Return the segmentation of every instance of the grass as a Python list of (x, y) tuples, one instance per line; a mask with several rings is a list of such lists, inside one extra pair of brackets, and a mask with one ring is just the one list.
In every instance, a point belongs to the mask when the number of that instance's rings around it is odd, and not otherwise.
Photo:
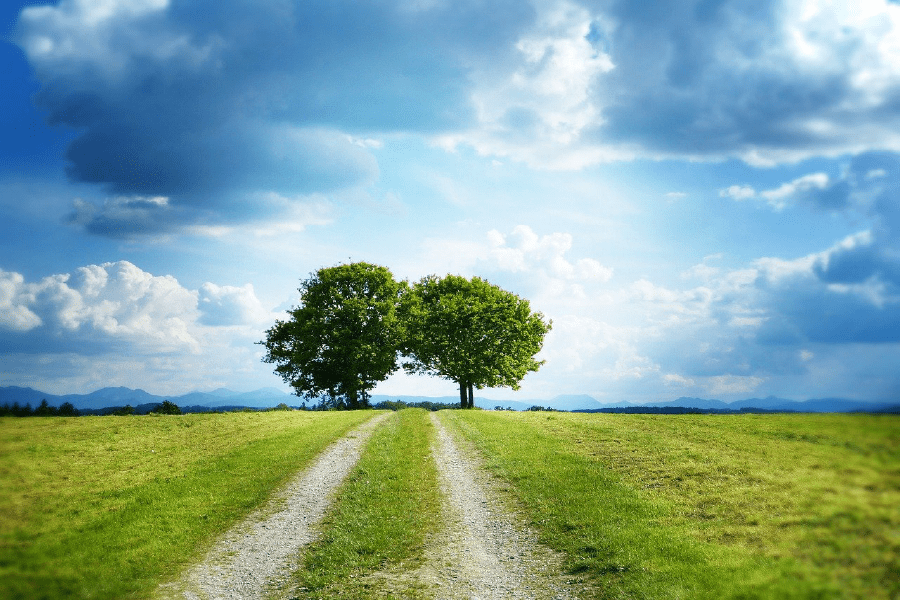
[(265, 412), (173, 416), (0, 419), (0, 598), (129, 598), (149, 596), (160, 582), (171, 579), (217, 535), (265, 501), (268, 496), (335, 439), (371, 416), (373, 412)]
[(900, 419), (894, 416), (840, 415), (603, 415), (453, 411), (440, 416), (472, 440), (487, 455), (490, 467), (509, 481), (545, 543), (565, 553), (568, 572), (590, 579), (601, 598), (819, 598), (884, 599), (900, 597)]
[(440, 524), (441, 502), (435, 465), (430, 448), (434, 432), (426, 411), (421, 409), (405, 409), (394, 414), (389, 422), (373, 434), (359, 462), (341, 488), (323, 523), (323, 537), (305, 551), (301, 569), (295, 575), (295, 598), (310, 599), (328, 598), (367, 599), (376, 596), (406, 598), (419, 595), (413, 581), (406, 586), (404, 577), (422, 563), (426, 534)]

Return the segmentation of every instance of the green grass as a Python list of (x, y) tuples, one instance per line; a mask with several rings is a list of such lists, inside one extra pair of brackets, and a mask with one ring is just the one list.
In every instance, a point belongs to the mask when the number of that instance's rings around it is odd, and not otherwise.
[(819, 598), (884, 599), (900, 597), (900, 418), (893, 416), (841, 415), (603, 415), (453, 411), (440, 416), (477, 444), (497, 473), (508, 480), (546, 544), (566, 553), (568, 571), (592, 581), (600, 598)]
[(406, 582), (404, 576), (422, 563), (426, 533), (440, 526), (441, 514), (440, 493), (430, 445), (434, 432), (427, 412), (421, 409), (405, 409), (394, 414), (389, 422), (373, 434), (359, 462), (342, 487), (323, 523), (321, 540), (308, 548), (304, 555), (302, 568), (295, 574), (296, 598), (309, 599), (328, 598), (367, 599), (375, 596), (407, 598), (418, 594), (415, 581)]
[(0, 419), (0, 598), (113, 598), (148, 597), (160, 582), (175, 578), (183, 566), (203, 551), (213, 538), (259, 505), (332, 441), (374, 414), (370, 412), (264, 412), (173, 416)]

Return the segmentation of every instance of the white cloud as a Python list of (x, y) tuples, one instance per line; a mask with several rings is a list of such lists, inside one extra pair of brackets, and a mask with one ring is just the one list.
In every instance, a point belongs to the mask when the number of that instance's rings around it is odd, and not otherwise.
[[(254, 343), (264, 338), (264, 330), (274, 323), (275, 315), (261, 304), (251, 284), (232, 286), (204, 283), (198, 291), (183, 287), (174, 277), (153, 275), (126, 261), (81, 267), (70, 274), (51, 275), (36, 282), (27, 282), (20, 274), (0, 271), (0, 314), (11, 316), (0, 321), (0, 342), (8, 349), (3, 378), (48, 391), (87, 391), (113, 385), (144, 387), (156, 393), (182, 393), (200, 388), (228, 385), (243, 388), (275, 384), (269, 366), (261, 363), (262, 349)], [(23, 381), (18, 369), (36, 379)]]
[(19, 273), (12, 273), (0, 270), (0, 316), (0, 328), (15, 331), (27, 331), (41, 325), (43, 321), (27, 305), (30, 295), (23, 287), (24, 278)]
[(235, 326), (271, 324), (274, 319), (272, 313), (264, 308), (255, 295), (252, 284), (247, 284), (241, 287), (229, 286), (220, 286), (207, 282), (202, 285), (199, 291), (199, 309), (201, 313), (199, 322), (205, 325)]
[(540, 5), (537, 20), (530, 30), (522, 33), (515, 45), (518, 61), (498, 65), (475, 76), (476, 85), (472, 93), (472, 101), (476, 109), (477, 128), (437, 136), (437, 144), (450, 149), (464, 143), (487, 155), (508, 156), (540, 169), (577, 169), (603, 160), (616, 151), (585, 145), (581, 138), (585, 129), (603, 121), (595, 95), (598, 76), (615, 69), (610, 55), (594, 47), (588, 38), (598, 21), (588, 10), (574, 2), (561, 0)]
[(271, 313), (263, 308), (250, 284), (241, 287), (204, 284), (199, 291), (186, 289), (172, 276), (155, 276), (126, 261), (81, 267), (72, 274), (51, 275), (35, 283), (28, 283), (17, 273), (0, 272), (0, 302), (10, 318), (0, 324), (6, 331), (28, 333), (34, 341), (40, 337), (42, 351), (52, 353), (57, 346), (64, 349), (84, 343), (124, 344), (138, 352), (179, 352), (200, 353), (208, 335), (208, 326), (261, 326), (272, 318)]
[(800, 194), (815, 190), (824, 190), (829, 184), (829, 179), (827, 175), (823, 173), (815, 173), (798, 178), (788, 183), (783, 184), (778, 188), (761, 192), (760, 196), (765, 199), (771, 206), (777, 210), (781, 210), (788, 204), (789, 200)]
[(695, 381), (692, 379), (686, 378), (680, 375), (672, 373), (670, 373), (663, 376), (663, 380), (667, 386), (684, 387), (691, 387), (695, 385)]
[(604, 283), (612, 278), (613, 270), (592, 258), (581, 258), (572, 263), (564, 257), (571, 250), (573, 241), (571, 234), (560, 232), (539, 236), (527, 225), (517, 225), (510, 234), (505, 235), (496, 230), (489, 231), (487, 235), (490, 246), (487, 260), (494, 263), (502, 270), (513, 272), (543, 272), (552, 278), (570, 281), (574, 280), (586, 282), (593, 281)]
[(743, 185), (733, 185), (719, 192), (720, 197), (729, 197), (738, 201), (750, 199), (756, 197), (756, 191), (751, 186)]
[(730, 198), (737, 201), (743, 201), (753, 199), (763, 200), (776, 211), (782, 210), (788, 206), (803, 201), (815, 204), (822, 201), (816, 199), (816, 195), (826, 191), (835, 184), (826, 173), (814, 173), (799, 177), (776, 188), (757, 192), (753, 187), (746, 185), (733, 185), (719, 191), (719, 197)]
[(751, 393), (764, 383), (765, 379), (754, 376), (723, 375), (710, 378), (708, 390), (713, 396)]

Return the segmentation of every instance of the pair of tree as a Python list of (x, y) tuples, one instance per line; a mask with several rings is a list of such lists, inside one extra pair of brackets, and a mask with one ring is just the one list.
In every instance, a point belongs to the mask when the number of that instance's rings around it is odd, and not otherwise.
[(325, 395), (324, 404), (340, 408), (359, 408), (369, 406), (369, 390), (402, 366), (407, 372), (433, 375), (449, 379), (459, 384), (461, 407), (473, 407), (473, 389), (501, 386), (518, 389), (522, 377), (544, 364), (535, 358), (551, 325), (538, 313), (533, 313), (527, 301), (480, 278), (468, 279), (453, 275), (442, 277), (430, 276), (411, 284), (395, 281), (389, 269), (366, 262), (321, 269), (300, 284), (301, 304), (290, 312), (291, 319), (277, 322), (267, 333), (264, 361), (276, 364), (275, 371), (301, 396), (316, 400)]

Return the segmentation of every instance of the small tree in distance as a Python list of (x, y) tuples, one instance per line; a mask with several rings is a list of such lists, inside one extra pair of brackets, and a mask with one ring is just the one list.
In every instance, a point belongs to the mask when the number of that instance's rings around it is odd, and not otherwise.
[[(169, 400), (165, 400), (158, 406), (152, 411), (157, 414), (176, 415), (181, 415), (182, 412), (179, 406)], [(134, 411), (132, 408), (131, 410), (132, 414)], [(131, 408), (129, 405), (127, 408)]]
[(408, 360), (403, 366), (408, 372), (434, 375), (452, 380), (459, 385), (461, 408), (472, 408), (474, 403), (473, 388), (496, 387), (519, 388), (519, 382), (529, 371), (537, 371), (543, 362), (533, 358), (541, 349), (545, 335), (551, 330), (552, 322), (545, 322), (541, 313), (531, 313), (529, 302), (478, 277), (469, 280), (454, 274), (444, 277), (428, 276), (413, 285), (411, 291), (403, 297), (402, 311), (405, 327), (403, 351)]

